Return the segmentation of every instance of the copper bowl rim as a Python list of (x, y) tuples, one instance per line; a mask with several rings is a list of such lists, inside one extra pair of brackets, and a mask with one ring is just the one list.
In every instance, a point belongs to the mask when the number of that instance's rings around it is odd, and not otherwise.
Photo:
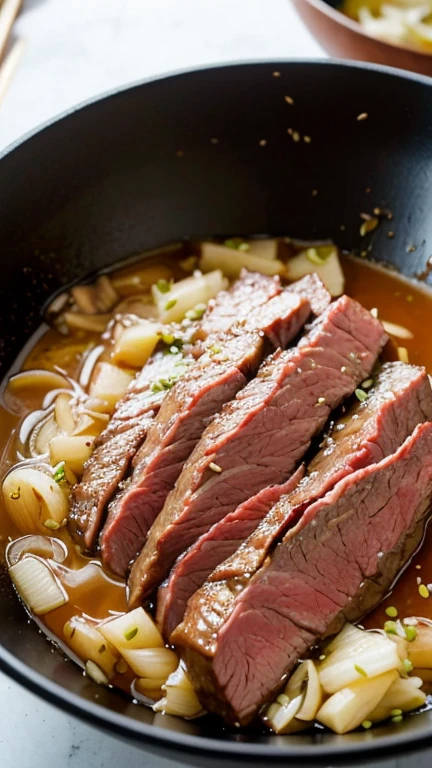
[(404, 50), (418, 57), (424, 57), (428, 59), (432, 59), (432, 52), (424, 51), (415, 46), (408, 43), (395, 43), (372, 35), (366, 32), (358, 21), (352, 19), (344, 14), (339, 10), (330, 5), (326, 0), (302, 0), (314, 8), (339, 24), (364, 37), (392, 50)]

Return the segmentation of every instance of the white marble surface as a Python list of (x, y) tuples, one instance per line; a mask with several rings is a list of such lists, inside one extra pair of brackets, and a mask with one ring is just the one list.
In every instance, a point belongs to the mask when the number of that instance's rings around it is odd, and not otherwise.
[[(320, 57), (324, 54), (297, 17), (287, 0), (143, 0), (24, 0), (24, 10), (15, 28), (15, 35), (25, 38), (26, 47), (17, 72), (0, 108), (0, 149), (49, 118), (85, 99), (111, 88), (148, 76), (209, 63), (284, 57)], [(156, 758), (99, 733), (48, 705), (0, 674), (0, 765), (4, 768), (111, 768), (126, 765), (130, 768), (179, 768), (179, 764)], [(408, 768), (412, 760), (382, 762), (383, 768)], [(415, 758), (416, 768), (428, 768), (431, 763), (431, 755)]]
[(261, 59), (276, 57), (316, 57), (325, 55), (298, 18), (287, 0), (24, 0), (24, 10), (16, 25), (15, 34), (25, 39), (26, 47), (15, 77), (0, 107), (0, 148), (45, 120), (79, 102), (113, 87), (153, 75), (203, 64), (256, 58)]

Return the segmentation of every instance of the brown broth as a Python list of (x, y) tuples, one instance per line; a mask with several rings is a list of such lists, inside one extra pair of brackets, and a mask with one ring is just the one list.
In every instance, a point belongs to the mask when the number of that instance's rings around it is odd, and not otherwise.
[[(380, 318), (404, 326), (412, 332), (414, 338), (397, 342), (386, 350), (386, 357), (395, 358), (397, 343), (407, 348), (410, 362), (425, 366), (432, 374), (432, 346), (425, 331), (432, 323), (432, 293), (420, 285), (402, 278), (395, 273), (355, 258), (347, 257), (342, 260), (346, 281), (346, 292), (369, 309), (377, 307)], [(66, 560), (57, 570), (67, 585), (69, 600), (67, 604), (42, 617), (42, 624), (64, 644), (63, 629), (65, 622), (73, 616), (80, 615), (95, 621), (107, 618), (116, 612), (127, 611), (125, 583), (106, 574), (96, 556), (90, 560), (80, 553), (66, 530), (62, 529), (54, 535), (66, 544), (69, 552)], [(425, 585), (432, 581), (432, 565), (429, 561), (429, 552), (432, 546), (432, 526), (429, 526), (422, 549), (401, 576), (391, 594), (364, 622), (367, 627), (380, 627), (386, 619), (385, 608), (389, 605), (396, 606), (401, 617), (416, 615), (432, 618), (432, 599), (426, 600), (419, 595), (417, 581), (419, 575)], [(38, 337), (22, 365), (22, 369), (39, 368), (50, 370), (63, 369), (70, 377), (76, 377), (85, 353), (99, 342), (100, 336), (80, 330), (66, 337), (51, 328)], [(17, 432), (24, 417), (34, 409), (40, 408), (45, 391), (32, 389), (12, 398), (7, 394), (7, 387), (0, 408), (0, 451), (2, 476), (16, 460), (16, 446)], [(22, 536), (9, 518), (0, 493), (0, 563), (4, 561), (4, 550), (9, 540)], [(144, 263), (162, 264), (166, 275), (179, 279), (186, 276), (173, 255), (166, 253)], [(140, 263), (113, 272), (111, 276), (124, 278), (139, 273)], [(129, 691), (130, 680), (128, 675), (114, 682)], [(130, 295), (125, 288), (125, 296)]]

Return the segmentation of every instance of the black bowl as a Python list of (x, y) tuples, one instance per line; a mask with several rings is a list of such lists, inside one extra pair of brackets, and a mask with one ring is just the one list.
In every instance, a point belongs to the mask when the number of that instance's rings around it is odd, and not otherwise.
[[(2, 376), (40, 320), (40, 306), (59, 286), (128, 255), (187, 236), (258, 233), (335, 240), (344, 248), (363, 251), (370, 242), (372, 255), (412, 276), (423, 271), (432, 252), (432, 80), (376, 68), (325, 62), (316, 63), (279, 61), (220, 67), (185, 73), (132, 86), (79, 108), (6, 151), (0, 163), (2, 273), (0, 280), (0, 363)], [(399, 726), (385, 726), (341, 737), (324, 732), (286, 737), (228, 731), (212, 719), (189, 722), (154, 715), (115, 691), (97, 686), (83, 676), (81, 670), (54, 652), (25, 614), (3, 573), (0, 582), (0, 667), (31, 690), (89, 722), (160, 753), (200, 766), (234, 765), (241, 761), (253, 765), (346, 763), (395, 754), (432, 744), (432, 712), (406, 718)], [(361, 212), (371, 213), (375, 206), (391, 209), (394, 221), (378, 228), (369, 239), (360, 237)], [(311, 143), (293, 141), (289, 128), (311, 138)]]

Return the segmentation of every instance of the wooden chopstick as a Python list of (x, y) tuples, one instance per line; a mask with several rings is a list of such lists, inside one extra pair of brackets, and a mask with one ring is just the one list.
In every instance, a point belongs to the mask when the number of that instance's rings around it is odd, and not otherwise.
[(23, 53), (24, 47), (24, 41), (20, 39), (16, 40), (7, 54), (5, 54), (11, 31), (16, 18), (21, 8), (22, 0), (4, 0), (0, 1), (0, 99), (0, 103), (11, 80)]
[(20, 10), (22, 4), (22, 0), (5, 0), (0, 6), (0, 60), (4, 53), (11, 30), (15, 20)]
[(20, 38), (15, 41), (10, 50), (4, 59), (0, 67), (0, 105), (24, 51), (25, 45), (24, 39)]

